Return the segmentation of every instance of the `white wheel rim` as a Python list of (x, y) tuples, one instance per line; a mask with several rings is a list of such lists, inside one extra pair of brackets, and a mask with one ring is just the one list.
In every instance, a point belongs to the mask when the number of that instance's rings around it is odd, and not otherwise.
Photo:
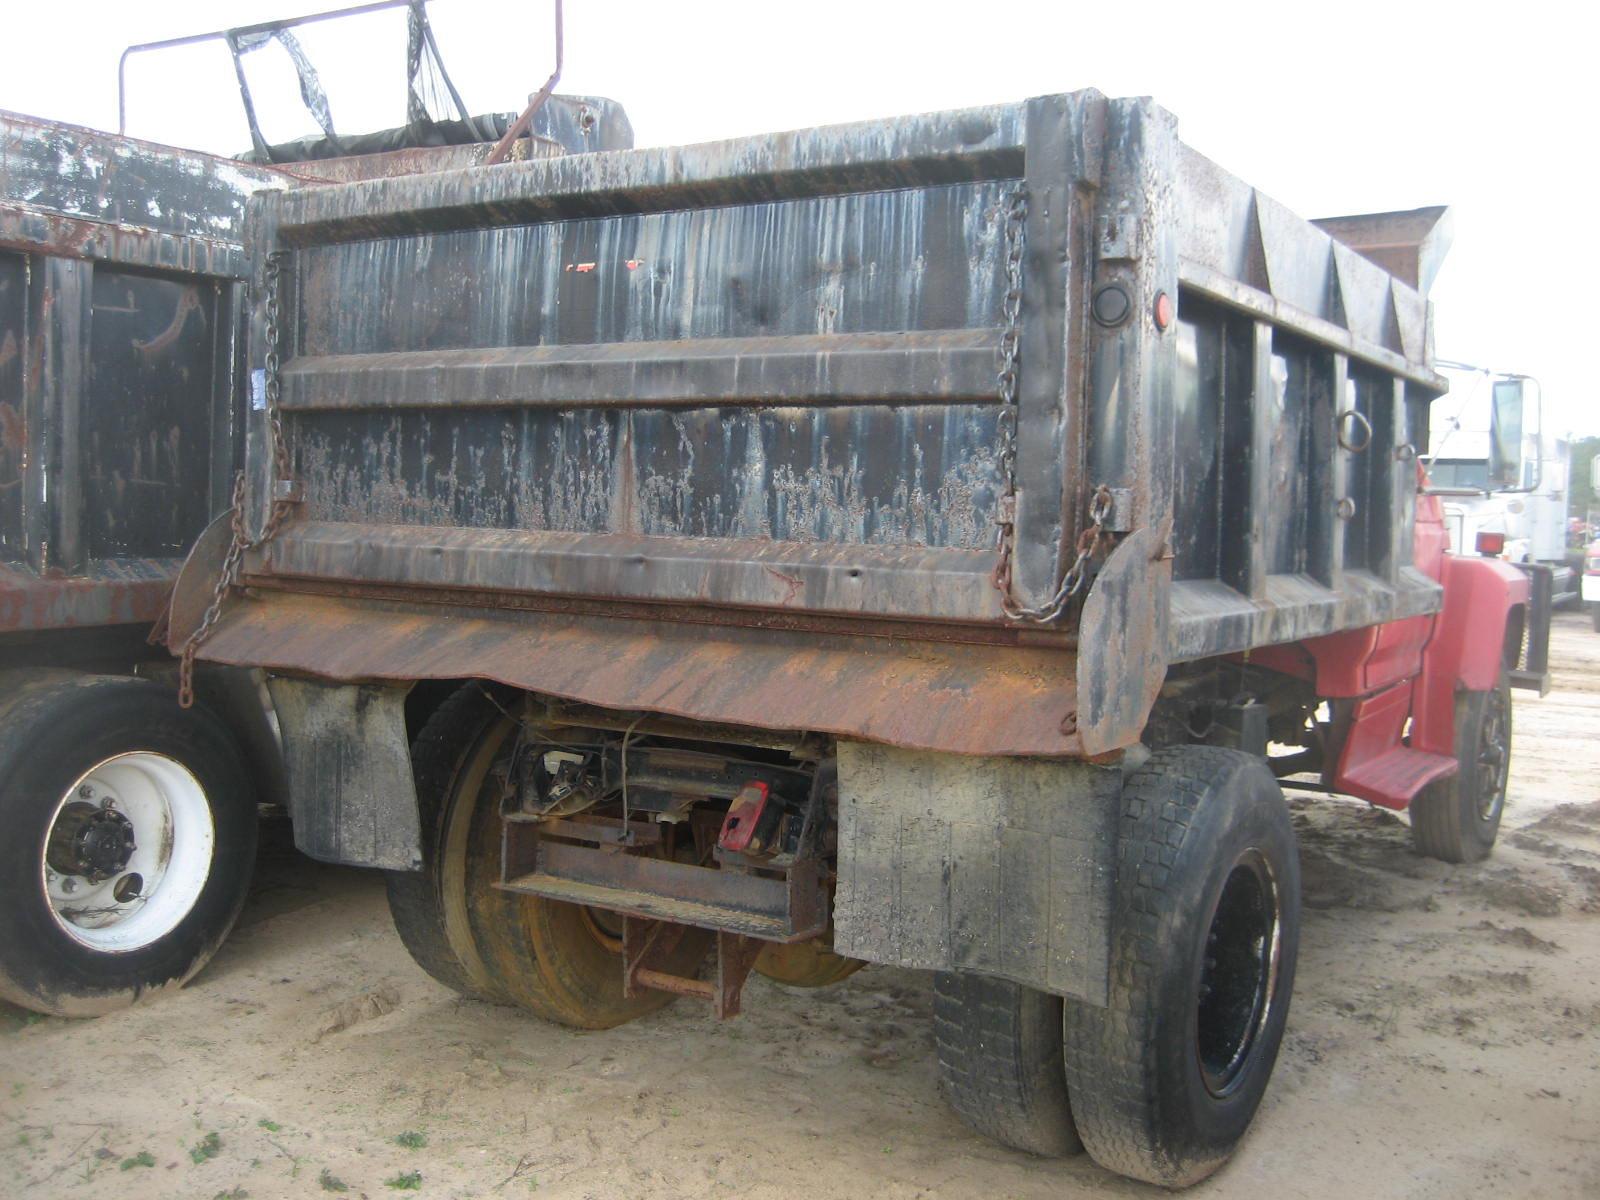
[[(123, 953), (147, 947), (175, 929), (193, 908), (209, 876), (216, 833), (205, 791), (193, 774), (178, 761), (156, 752), (138, 751), (111, 757), (81, 775), (59, 800), (48, 824), (41, 856), (41, 880), (50, 915), (63, 932), (80, 944), (100, 952)], [(129, 825), (134, 845), (125, 862), (109, 873), (91, 871), (80, 861), (67, 861), (59, 849), (51, 862), (52, 834), (60, 838), (88, 816), (111, 822), (118, 831)]]

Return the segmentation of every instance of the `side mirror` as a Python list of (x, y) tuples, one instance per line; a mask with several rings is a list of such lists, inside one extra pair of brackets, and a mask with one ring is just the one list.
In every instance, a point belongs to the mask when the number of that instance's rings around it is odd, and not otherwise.
[(1524, 388), (1526, 380), (1519, 378), (1498, 379), (1493, 383), (1488, 464), (1488, 482), (1492, 490), (1519, 489), (1529, 485), (1524, 482)]

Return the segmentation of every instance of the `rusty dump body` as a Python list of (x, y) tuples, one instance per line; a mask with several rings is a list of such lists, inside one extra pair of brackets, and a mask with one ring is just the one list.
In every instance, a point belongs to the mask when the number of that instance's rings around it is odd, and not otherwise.
[[(1136, 742), (1168, 666), (1436, 611), (1441, 591), (1411, 566), (1415, 452), (1428, 403), (1445, 386), (1430, 368), (1429, 309), (1420, 291), (1184, 146), (1171, 116), (1154, 104), (1084, 91), (1012, 104), (693, 146), (603, 153), (261, 194), (251, 202), (252, 367), (265, 371), (268, 300), (283, 312), (272, 380), (292, 479), (271, 485), (270, 422), (257, 412), (250, 436), (255, 524), (273, 492), (294, 502), (281, 532), (246, 556), (242, 583), (200, 657), (340, 681), (485, 678), (592, 705), (972, 754), (1096, 757)], [(174, 626), (186, 636), (211, 586), (198, 561)]]
[(244, 445), (235, 390), (244, 258), (240, 239), (245, 200), (255, 190), (289, 183), (281, 172), (66, 125), (0, 112), (0, 644), (0, 662), (47, 637), (124, 629), (137, 639), (162, 610), (184, 554), (226, 497)]
[[(225, 509), (244, 452), (243, 287), (249, 264), (242, 246), (246, 198), (255, 192), (481, 163), (490, 144), (423, 145), (390, 149), (406, 130), (376, 141), (378, 152), (275, 166), (259, 165), (0, 111), (0, 661), (55, 665), (74, 657), (68, 641), (98, 652), (145, 654), (144, 633), (162, 613), (184, 557), (212, 517)], [(609, 100), (552, 96), (540, 134), (516, 144), (519, 158), (547, 156), (593, 143), (627, 146), (632, 138), (625, 114)]]

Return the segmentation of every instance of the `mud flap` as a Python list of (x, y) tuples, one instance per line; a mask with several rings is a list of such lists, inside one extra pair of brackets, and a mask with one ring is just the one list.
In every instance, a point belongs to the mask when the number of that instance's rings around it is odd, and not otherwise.
[(422, 864), (418, 809), (405, 723), (404, 704), (407, 688), (377, 685), (340, 685), (280, 676), (268, 680), (281, 731), (296, 846), (307, 855), (325, 862), (399, 870), (417, 870)]
[(901, 967), (978, 973), (1104, 1006), (1107, 1001), (1111, 907), (1122, 771), (1078, 761), (961, 756), (842, 741), (839, 745), (839, 843), (835, 949), (841, 955)]

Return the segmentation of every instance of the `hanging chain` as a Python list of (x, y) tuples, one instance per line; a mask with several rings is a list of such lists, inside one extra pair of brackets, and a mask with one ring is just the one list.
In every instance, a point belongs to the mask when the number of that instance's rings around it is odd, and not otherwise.
[(264, 546), (277, 533), (295, 505), (287, 485), (291, 479), (290, 456), (284, 435), (279, 402), (281, 390), (280, 365), (280, 286), (284, 251), (273, 251), (266, 259), (265, 340), (263, 395), (273, 471), (271, 503), (266, 521), (257, 535), (250, 534), (245, 522), (246, 476), (242, 469), (235, 477), (230, 510), (231, 539), (204, 616), (183, 646), (180, 659), (179, 704), (187, 710), (194, 702), (193, 675), (196, 653), (219, 621), (228, 595), (237, 585), (245, 552)]
[(1104, 537), (1104, 523), (1111, 513), (1114, 496), (1104, 484), (1096, 488), (1089, 507), (1090, 523), (1078, 538), (1076, 559), (1063, 577), (1055, 594), (1044, 604), (1030, 607), (1021, 603), (1013, 592), (1017, 496), (1015, 470), (1019, 414), (1018, 389), (1019, 385), (1022, 283), (1027, 202), (1026, 192), (1020, 186), (1011, 193), (1006, 209), (1004, 233), (1006, 290), (1003, 303), (1004, 326), (1000, 340), (1001, 363), (997, 376), (997, 391), (1000, 404), (998, 465), (1003, 487), (996, 516), (998, 560), (990, 578), (1000, 594), (1002, 609), (1008, 618), (1046, 624), (1057, 619), (1088, 580), (1088, 568)]

